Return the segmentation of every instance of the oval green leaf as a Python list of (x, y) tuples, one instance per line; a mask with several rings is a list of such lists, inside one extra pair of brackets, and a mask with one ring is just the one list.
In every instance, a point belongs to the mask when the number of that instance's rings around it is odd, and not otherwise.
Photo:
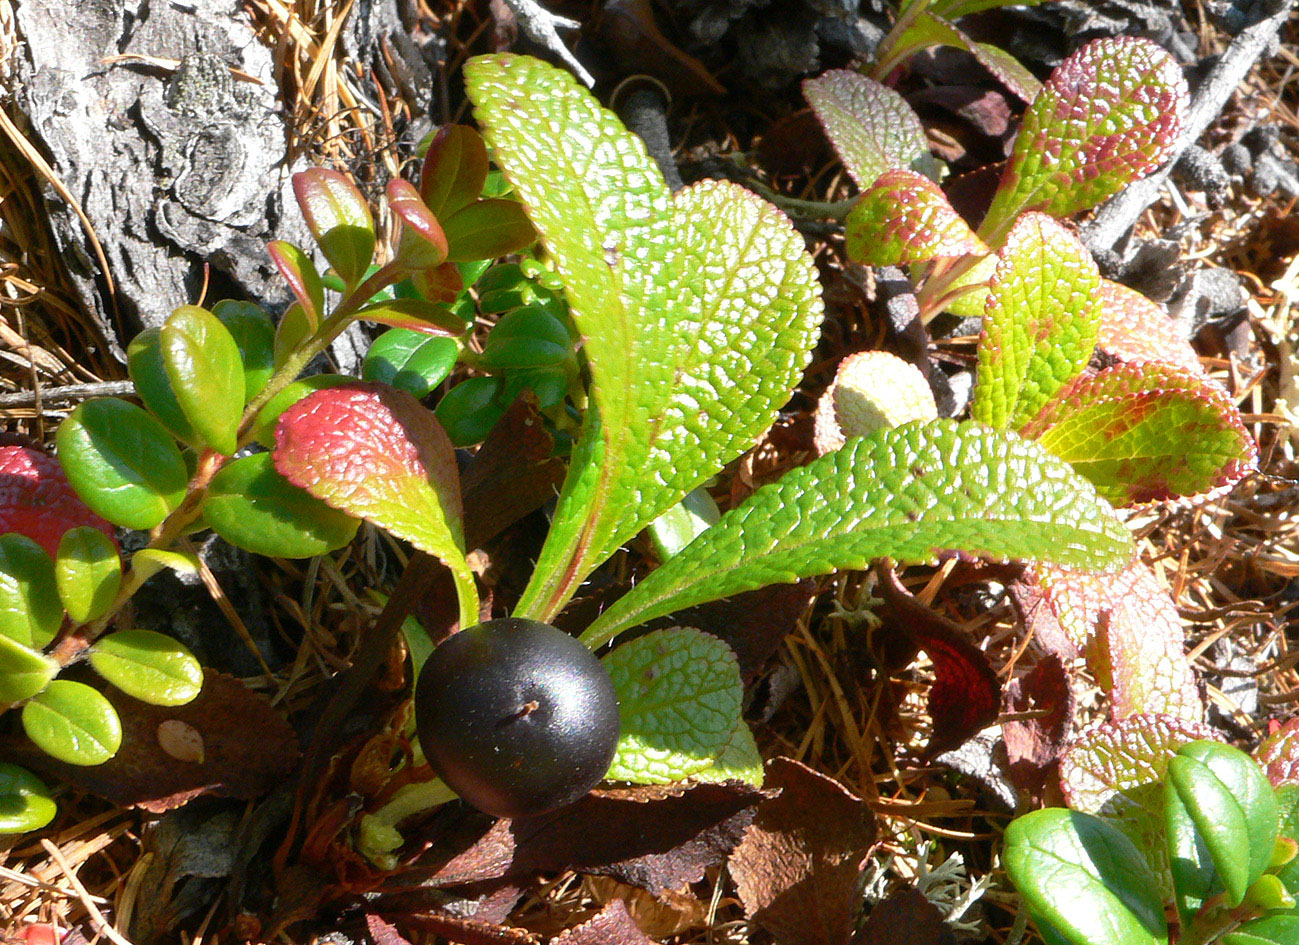
[(46, 785), (33, 774), (25, 769), (10, 763), (0, 762), (0, 834), (19, 834), (40, 829), (52, 821), (57, 812), (57, 808)]
[(191, 305), (177, 308), (161, 328), (160, 344), (166, 372), (177, 400), (189, 423), (205, 444), (225, 455), (233, 455), (237, 447), (237, 433), (245, 399), (243, 366), (235, 340), (223, 323), (207, 310)]
[(58, 457), (74, 490), (93, 511), (114, 524), (145, 531), (160, 523), (185, 497), (189, 471), (173, 438), (159, 421), (140, 408), (120, 399), (106, 398), (89, 401), (78, 406), (60, 426), (56, 436)]
[(79, 623), (86, 623), (103, 615), (111, 605), (121, 585), (122, 569), (121, 561), (113, 541), (93, 526), (80, 526), (65, 533), (60, 543), (55, 561), (55, 571), (59, 596), (72, 621)]
[(212, 312), (229, 330), (240, 353), (244, 374), (245, 401), (255, 397), (267, 383), (274, 371), (274, 347), (275, 327), (269, 315), (260, 307), (252, 303), (224, 299), (213, 307)]
[(133, 338), (128, 348), (128, 371), (137, 393), (147, 409), (178, 439), (188, 444), (198, 444), (200, 440), (178, 402), (167, 374), (161, 347), (161, 328), (155, 327), (143, 330)]
[(39, 544), (23, 535), (8, 533), (0, 537), (0, 634), (28, 647), (40, 649), (52, 641), (62, 622), (64, 610), (60, 604), (53, 560)]
[(289, 482), (275, 470), (271, 454), (262, 453), (236, 460), (226, 465), (213, 479), (204, 507), (204, 520), (224, 539), (237, 547), (269, 557), (304, 558), (326, 554), (347, 545), (355, 535), (360, 520), (330, 507)]
[(112, 758), (120, 747), (122, 735), (121, 723), (114, 708), (101, 693), (87, 685), (74, 681), (58, 679), (50, 683), (45, 690), (24, 705), (21, 717), (24, 730), (32, 742), (52, 757), (69, 764), (85, 766), (100, 764)]
[(0, 707), (5, 707), (28, 699), (42, 691), (58, 672), (59, 666), (55, 661), (7, 636), (0, 635)]
[(453, 339), (434, 336), (406, 329), (391, 329), (378, 337), (366, 353), (362, 367), (363, 380), (382, 382), (403, 390), (419, 399), (426, 397), (450, 374), (459, 354), (459, 344)]
[(203, 672), (198, 660), (181, 644), (164, 634), (142, 629), (128, 629), (111, 634), (97, 641), (90, 653), (89, 660), (92, 666), (101, 676), (128, 695), (152, 705), (169, 706), (183, 705), (194, 699), (202, 689)]
[(310, 168), (293, 176), (293, 186), (298, 203), (309, 228), (329, 262), (348, 287), (356, 285), (364, 275), (372, 260), (375, 243), (374, 222), (366, 201), (349, 178), (334, 169)]

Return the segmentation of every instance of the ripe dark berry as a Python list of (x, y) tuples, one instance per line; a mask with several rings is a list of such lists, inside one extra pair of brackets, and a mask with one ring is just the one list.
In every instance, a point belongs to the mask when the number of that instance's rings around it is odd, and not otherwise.
[(424, 664), (416, 689), (416, 723), (421, 746), (433, 770), (466, 801), (488, 813), (506, 818), (535, 815), (569, 804), (583, 796), (603, 778), (613, 758), (620, 731), (617, 696), (607, 671), (586, 646), (570, 635), (544, 623), (506, 617), (463, 630), (440, 644)]

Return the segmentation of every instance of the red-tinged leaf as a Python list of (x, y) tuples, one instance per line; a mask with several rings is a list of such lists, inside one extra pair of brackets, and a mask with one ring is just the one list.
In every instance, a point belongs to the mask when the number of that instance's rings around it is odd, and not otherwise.
[(113, 526), (90, 509), (73, 490), (57, 460), (38, 450), (16, 444), (0, 445), (0, 534), (15, 532), (32, 539), (54, 559), (64, 532), (87, 524), (101, 531), (117, 545)]
[(1169, 760), (1180, 746), (1199, 739), (1217, 737), (1211, 728), (1188, 720), (1160, 715), (1137, 715), (1121, 721), (1105, 722), (1078, 737), (1065, 751), (1060, 764), (1061, 786), (1068, 806), (1075, 810), (1104, 817), (1125, 833), (1146, 857), (1167, 894), (1172, 890), (1164, 834), (1164, 776)]
[(319, 326), (324, 309), (324, 286), (313, 262), (300, 248), (284, 240), (276, 240), (267, 244), (267, 251), (306, 315), (308, 323), (313, 330)]
[(464, 558), (460, 485), (454, 448), (433, 414), (407, 393), (379, 384), (358, 383), (317, 390), (284, 411), (276, 426), (275, 466), (282, 476), (335, 509), (366, 519), (441, 560), (454, 574), (461, 603), (462, 626), (476, 622), (478, 610), (474, 579)]
[(356, 318), (398, 328), (403, 328), (428, 334), (456, 337), (464, 334), (467, 326), (463, 320), (443, 304), (414, 298), (397, 298), (372, 304), (362, 308), (356, 314)]
[(545, 816), (523, 820), (498, 820), (469, 844), (444, 850), (435, 847), (425, 862), (441, 859), (426, 881), (429, 885), (448, 886), (544, 871), (572, 870), (610, 876), (657, 894), (701, 880), (706, 870), (720, 864), (740, 840), (753, 818), (756, 807), (769, 793), (735, 781), (723, 783), (676, 784), (595, 790), (576, 803)]
[(411, 945), (410, 941), (400, 935), (395, 927), (377, 915), (367, 913), (365, 917), (369, 936), (373, 945)]
[(440, 219), (445, 220), (457, 211), (476, 200), (481, 195), (488, 171), (488, 158), (486, 148), (482, 138), (475, 129), (462, 125), (446, 125), (441, 128), (433, 138), (426, 153), (420, 179), (420, 194), (428, 208)]
[(310, 168), (292, 176), (295, 196), (309, 228), (325, 256), (343, 281), (349, 286), (358, 284), (372, 261), (375, 242), (374, 222), (366, 201), (349, 178), (339, 172), (324, 168)]
[(551, 940), (551, 945), (655, 945), (654, 941), (642, 932), (630, 915), (622, 899), (613, 899), (595, 916), (578, 926), (563, 933)]
[(933, 259), (987, 254), (989, 250), (952, 207), (937, 184), (928, 178), (909, 170), (895, 169), (882, 174), (851, 210), (846, 220), (846, 252), (854, 261), (881, 266), (923, 262)]
[(853, 945), (956, 945), (955, 931), (946, 922), (943, 913), (918, 890), (912, 887), (904, 887), (894, 892), (873, 907)]
[(918, 15), (897, 41), (897, 47), (915, 51), (936, 46), (949, 46), (967, 51), (1012, 92), (1025, 102), (1032, 102), (1041, 89), (1042, 84), (1012, 55), (993, 45), (974, 41), (950, 21), (929, 10)]
[(1172, 365), (1192, 374), (1204, 374), (1203, 368), (1194, 349), (1159, 305), (1134, 290), (1113, 281), (1102, 279), (1101, 286), (1102, 317), (1097, 347), (1112, 359), (1125, 363), (1161, 362)]
[(804, 94), (826, 131), (846, 170), (864, 192), (885, 171), (896, 168), (923, 170), (933, 163), (924, 130), (917, 115), (898, 93), (858, 73), (847, 70), (832, 70), (803, 83)]
[(1120, 573), (1105, 575), (1036, 565), (1026, 570), (1014, 597), (1022, 608), (1030, 609), (1025, 622), (1040, 636), (1054, 641), (1065, 640), (1078, 651), (1087, 651), (1092, 668), (1103, 688), (1110, 691), (1114, 718), (1153, 713), (1198, 721), (1204, 713), (1194, 673), (1184, 651), (1184, 631), (1173, 600), (1148, 567), (1138, 560)]
[(537, 235), (522, 206), (516, 199), (496, 198), (477, 201), (461, 209), (444, 222), (449, 248), (448, 259), (453, 262), (493, 259), (523, 250), (537, 240)]
[(1299, 715), (1290, 719), (1269, 735), (1259, 746), (1255, 752), (1255, 758), (1264, 769), (1269, 780), (1275, 788), (1285, 784), (1299, 784)]
[(286, 780), (297, 765), (299, 748), (291, 726), (264, 696), (231, 677), (205, 669), (202, 690), (191, 702), (180, 706), (155, 706), (134, 699), (107, 685), (102, 691), (121, 719), (122, 742), (115, 756), (100, 765), (82, 766), (61, 763), (26, 743), (5, 747), (22, 756), (23, 763), (122, 806), (139, 807), (156, 813), (175, 808), (200, 795), (249, 799), (260, 796)]
[(1017, 786), (1036, 793), (1041, 790), (1060, 757), (1071, 732), (1076, 703), (1069, 675), (1058, 655), (1050, 654), (1038, 662), (1029, 673), (1007, 683), (1003, 693), (1003, 708), (1008, 713), (1044, 713), (1041, 717), (1003, 723), (1002, 730), (1008, 758), (1008, 774)]
[(1019, 430), (1040, 411), (1052, 396), (1084, 369), (1094, 352), (1101, 314), (1098, 295), (1100, 278), (1096, 265), (1076, 237), (1046, 215), (1030, 213), (1017, 220), (998, 256), (989, 288), (980, 340), (972, 418), (996, 426)]
[[(421, 272), (414, 273), (411, 278), (418, 291), (429, 301), (435, 303), (452, 304), (464, 289), (464, 281), (459, 269), (453, 262), (446, 262), (440, 266)], [(462, 320), (460, 330), (462, 333), (465, 327)]]
[(999, 190), (979, 232), (993, 246), (1021, 212), (1038, 209), (1060, 219), (1091, 207), (1160, 166), (1181, 134), (1188, 98), (1187, 87), (1181, 69), (1171, 55), (1148, 40), (1123, 37), (1094, 40), (1070, 56), (1053, 73), (1026, 112)]
[(422, 201), (418, 190), (410, 182), (397, 178), (390, 181), (387, 188), (389, 206), (402, 223), (396, 259), (403, 266), (415, 272), (439, 266), (447, 260), (448, 240), (437, 217)]
[(776, 758), (767, 764), (766, 785), (781, 792), (778, 796), (763, 802), (728, 865), (748, 917), (772, 934), (781, 945), (848, 945), (861, 899), (858, 884), (859, 872), (877, 836), (876, 822), (868, 804), (835, 781), (789, 758)]
[(880, 589), (888, 608), (885, 626), (902, 634), (914, 649), (923, 650), (932, 662), (935, 681), (929, 694), (928, 709), (933, 721), (933, 732), (925, 754), (933, 756), (955, 748), (997, 719), (1001, 698), (1000, 683), (986, 653), (977, 648), (961, 628), (921, 603), (903, 587), (891, 569), (879, 568)]
[(1096, 486), (1098, 492), (1117, 506), (1186, 498), (1207, 499), (1228, 489), (1256, 467), (1257, 448), (1229, 394), (1201, 374), (1158, 363), (1116, 365), (1089, 376), (1080, 377), (1063, 389), (1022, 432), (1065, 460)]

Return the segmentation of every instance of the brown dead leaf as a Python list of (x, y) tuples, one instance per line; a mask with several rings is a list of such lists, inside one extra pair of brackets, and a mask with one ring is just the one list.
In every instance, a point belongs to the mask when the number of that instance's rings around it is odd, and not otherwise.
[(789, 758), (776, 758), (767, 764), (767, 786), (780, 789), (780, 796), (764, 801), (729, 864), (748, 917), (772, 934), (781, 945), (847, 945), (860, 902), (857, 877), (876, 837), (876, 822), (867, 804), (836, 782)]
[(599, 913), (584, 923), (563, 933), (552, 940), (551, 945), (656, 945), (652, 939), (645, 935), (635, 923), (622, 900), (614, 899)]
[(860, 932), (854, 941), (854, 945), (955, 945), (956, 939), (953, 930), (947, 925), (941, 912), (915, 888), (907, 887), (896, 891), (874, 906)]
[(1009, 681), (1003, 693), (1003, 709), (1009, 713), (1046, 712), (1043, 717), (1003, 723), (1002, 730), (1008, 758), (1007, 770), (1012, 781), (1020, 788), (1035, 792), (1040, 791), (1059, 759), (1069, 738), (1076, 702), (1068, 674), (1058, 656), (1048, 654), (1025, 676)]

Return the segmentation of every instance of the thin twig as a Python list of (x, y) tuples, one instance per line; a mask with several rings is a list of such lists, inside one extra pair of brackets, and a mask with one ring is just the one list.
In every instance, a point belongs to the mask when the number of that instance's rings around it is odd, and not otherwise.
[(126, 380), (121, 381), (109, 381), (41, 388), (40, 390), (25, 390), (0, 395), (0, 409), (32, 407), (39, 403), (50, 406), (105, 396), (133, 396), (136, 392), (133, 382)]

